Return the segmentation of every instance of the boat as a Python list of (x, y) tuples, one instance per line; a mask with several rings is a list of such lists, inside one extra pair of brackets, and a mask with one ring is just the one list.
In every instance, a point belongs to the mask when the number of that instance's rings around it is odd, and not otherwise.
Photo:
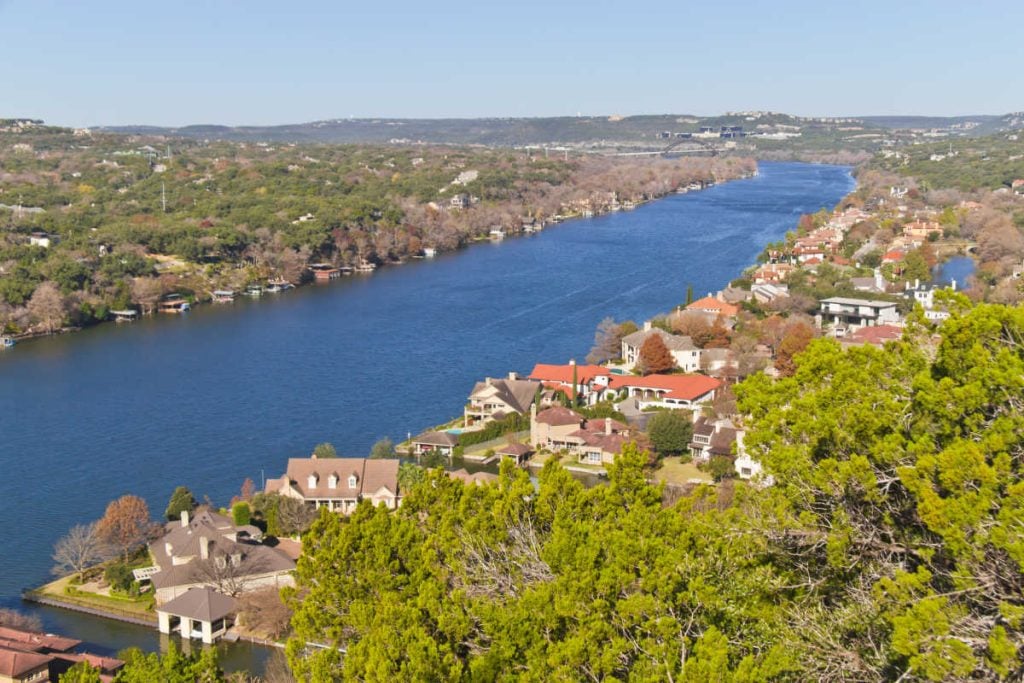
[(13, 336), (5, 335), (0, 335), (0, 348), (10, 348), (14, 346), (16, 342)]
[(119, 310), (111, 310), (110, 313), (117, 323), (133, 322), (138, 319), (138, 311), (131, 309), (123, 309)]
[(270, 280), (265, 290), (267, 293), (280, 293), (292, 288), (294, 286), (289, 282), (285, 280)]
[(250, 285), (246, 288), (245, 293), (246, 295), (252, 297), (257, 297), (261, 296), (263, 292), (263, 288), (258, 285)]
[(318, 263), (316, 264), (311, 264), (309, 267), (313, 274), (316, 281), (328, 281), (338, 278), (341, 274), (341, 270), (328, 263)]
[(232, 303), (235, 298), (235, 292), (232, 290), (216, 290), (212, 292), (212, 301), (215, 303)]
[(165, 297), (158, 305), (158, 311), (165, 313), (183, 313), (190, 310), (190, 303), (179, 294), (172, 294)]
[(359, 273), (372, 273), (376, 269), (377, 265), (364, 259), (363, 259), (357, 267), (356, 267), (355, 271)]

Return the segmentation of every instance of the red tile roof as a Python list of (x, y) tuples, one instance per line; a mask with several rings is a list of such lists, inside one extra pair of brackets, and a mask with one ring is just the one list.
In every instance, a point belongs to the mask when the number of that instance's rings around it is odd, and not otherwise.
[(573, 366), (572, 364), (562, 365), (537, 364), (529, 376), (530, 379), (539, 380), (546, 382), (557, 382), (571, 385), (573, 381), (573, 368), (576, 368), (576, 380), (579, 385), (589, 384), (596, 376), (606, 376), (610, 373), (606, 368), (594, 365), (579, 365)]
[(726, 316), (735, 316), (739, 311), (739, 307), (709, 296), (697, 300), (686, 306), (686, 310), (694, 310), (716, 312)]
[(630, 376), (613, 376), (612, 381), (612, 387), (617, 389), (624, 387), (637, 387), (665, 391), (668, 397), (694, 400), (722, 386), (722, 382), (714, 378), (698, 374), (672, 375), (661, 375), (655, 374), (644, 377)]
[(843, 342), (849, 344), (871, 344), (877, 346), (882, 346), (885, 342), (901, 339), (903, 332), (903, 328), (892, 325), (879, 325), (864, 327), (854, 332), (843, 339)]

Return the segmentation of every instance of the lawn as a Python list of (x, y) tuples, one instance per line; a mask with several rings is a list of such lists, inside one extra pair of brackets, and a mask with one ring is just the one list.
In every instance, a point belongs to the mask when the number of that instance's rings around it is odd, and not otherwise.
[(660, 467), (652, 473), (654, 481), (674, 484), (687, 484), (694, 480), (710, 484), (714, 484), (713, 477), (699, 470), (694, 463), (682, 463), (679, 457), (667, 457), (662, 460)]

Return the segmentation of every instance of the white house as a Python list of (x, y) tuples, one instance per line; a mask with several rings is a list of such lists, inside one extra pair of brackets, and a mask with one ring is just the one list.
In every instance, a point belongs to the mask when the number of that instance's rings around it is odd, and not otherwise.
[(653, 328), (648, 320), (644, 325), (644, 329), (623, 337), (621, 344), (621, 353), (624, 369), (630, 370), (634, 369), (639, 358), (640, 349), (649, 336), (653, 334), (659, 335), (674, 359), (677, 366), (685, 372), (697, 372), (700, 368), (700, 360), (701, 350), (694, 345), (690, 337), (671, 334), (658, 328)]
[(820, 314), (822, 323), (845, 327), (852, 330), (874, 325), (899, 323), (900, 317), (894, 302), (874, 300), (867, 300), (839, 297), (820, 300)]

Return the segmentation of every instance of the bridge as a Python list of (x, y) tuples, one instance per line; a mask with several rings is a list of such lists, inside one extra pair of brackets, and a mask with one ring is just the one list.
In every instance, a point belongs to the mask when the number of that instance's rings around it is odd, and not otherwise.
[[(679, 138), (674, 140), (659, 153), (663, 156), (668, 156), (674, 154), (707, 154), (711, 156), (718, 156), (719, 150), (713, 145), (700, 139), (690, 138)], [(679, 148), (685, 145), (692, 145), (697, 147), (697, 149), (680, 150)]]

